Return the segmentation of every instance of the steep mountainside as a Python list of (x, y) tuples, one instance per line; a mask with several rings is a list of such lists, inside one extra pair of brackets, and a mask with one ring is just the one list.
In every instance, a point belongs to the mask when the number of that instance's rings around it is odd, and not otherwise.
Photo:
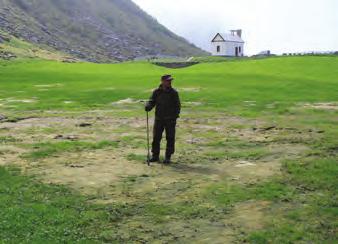
[(42, 45), (35, 44), (25, 41), (3, 32), (0, 29), (0, 62), (3, 58), (5, 60), (9, 60), (17, 58), (35, 58), (49, 60), (55, 60), (67, 62), (73, 62), (80, 61), (70, 55), (63, 53), (49, 47)]
[(199, 49), (182, 38), (171, 32), (142, 10), (130, 0), (100, 0), (96, 1), (90, 0), (0, 0), (0, 30), (35, 44), (43, 45), (64, 52), (81, 59), (99, 62), (108, 62), (114, 60), (125, 60), (150, 55), (155, 56), (160, 55), (187, 56), (202, 55), (206, 53)]

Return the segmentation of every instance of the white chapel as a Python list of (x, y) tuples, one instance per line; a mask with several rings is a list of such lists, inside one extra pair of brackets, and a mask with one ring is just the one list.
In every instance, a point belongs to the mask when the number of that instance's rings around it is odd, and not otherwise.
[(226, 34), (218, 33), (217, 33), (215, 37), (212, 39), (211, 44), (211, 52), (213, 56), (223, 56), (236, 57), (240, 57), (244, 56), (244, 43), (245, 43), (242, 38), (242, 30), (231, 30), (230, 33), (224, 33)]

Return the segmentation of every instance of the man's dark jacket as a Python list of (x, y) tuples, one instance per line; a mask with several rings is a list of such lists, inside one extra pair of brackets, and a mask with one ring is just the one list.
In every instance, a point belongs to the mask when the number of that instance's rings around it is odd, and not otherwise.
[(179, 116), (181, 108), (181, 105), (179, 95), (177, 91), (173, 88), (163, 89), (161, 85), (160, 86), (160, 87), (153, 91), (152, 95), (149, 100), (146, 106), (146, 111), (150, 111), (152, 108), (156, 106), (155, 115), (155, 119), (158, 120), (176, 120)]

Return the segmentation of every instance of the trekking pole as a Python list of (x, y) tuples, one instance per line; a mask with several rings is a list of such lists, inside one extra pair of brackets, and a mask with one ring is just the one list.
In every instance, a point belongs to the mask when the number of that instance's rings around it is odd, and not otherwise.
[(149, 167), (150, 165), (150, 150), (149, 135), (149, 113), (148, 110), (146, 113), (147, 117), (147, 163)]

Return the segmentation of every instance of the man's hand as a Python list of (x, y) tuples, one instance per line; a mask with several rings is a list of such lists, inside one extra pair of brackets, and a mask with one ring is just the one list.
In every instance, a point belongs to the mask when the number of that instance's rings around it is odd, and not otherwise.
[(151, 109), (151, 105), (150, 107), (148, 103), (145, 107), (145, 111), (147, 112), (151, 111), (152, 107)]

